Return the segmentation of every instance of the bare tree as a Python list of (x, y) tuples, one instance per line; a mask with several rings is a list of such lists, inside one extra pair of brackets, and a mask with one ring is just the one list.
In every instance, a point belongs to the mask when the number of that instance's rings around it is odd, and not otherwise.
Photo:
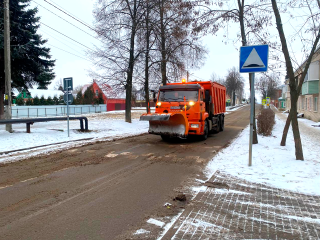
[(120, 89), (125, 89), (126, 93), (125, 122), (131, 122), (131, 101), (134, 67), (138, 57), (141, 53), (140, 49), (135, 49), (136, 45), (136, 36), (138, 31), (141, 26), (144, 13), (144, 1), (140, 0), (99, 0), (94, 9), (95, 25), (96, 31), (100, 40), (104, 42), (103, 46), (91, 52), (91, 56), (96, 60), (98, 68), (102, 69), (102, 73), (98, 74), (99, 79), (106, 81), (112, 86), (116, 86)]
[(175, 81), (185, 72), (187, 72), (188, 68), (195, 68), (201, 65), (203, 59), (206, 53), (206, 51), (203, 46), (199, 42), (199, 37), (192, 33), (191, 25), (193, 17), (193, 12), (189, 9), (192, 9), (192, 1), (188, 0), (175, 1), (165, 0), (157, 0), (158, 4), (157, 7), (158, 21), (157, 27), (155, 30), (156, 37), (159, 41), (158, 42), (159, 50), (161, 58), (161, 67), (160, 65), (161, 72), (162, 84), (165, 85), (168, 81)]
[(225, 82), (226, 90), (227, 94), (232, 98), (232, 103), (233, 107), (235, 104), (235, 100), (237, 94), (239, 98), (242, 99), (242, 95), (244, 86), (244, 80), (242, 76), (240, 74), (238, 70), (234, 67), (230, 69), (229, 68), (226, 78)]
[[(267, 40), (269, 34), (265, 27), (269, 25), (271, 19), (270, 12), (265, 9), (264, 3), (260, 1), (254, 2), (250, 2), (250, 4), (245, 4), (245, 0), (237, 0), (237, 7), (230, 8), (230, 6), (226, 7), (225, 2), (221, 1), (219, 2), (207, 0), (197, 1), (195, 9), (198, 16), (195, 20), (194, 26), (194, 31), (197, 32), (206, 34), (211, 33), (216, 35), (218, 30), (223, 29), (225, 42), (228, 42), (228, 38), (230, 34), (228, 30), (230, 22), (239, 24), (239, 33), (233, 37), (235, 43), (241, 40), (242, 46), (252, 45), (258, 43), (266, 44), (265, 38)], [(258, 141), (256, 127), (256, 123), (254, 120), (253, 129), (253, 143), (257, 145)], [(249, 85), (251, 90), (251, 82), (252, 74), (249, 74)], [(250, 33), (251, 38), (248, 37)], [(271, 45), (275, 45), (273, 42)]]
[(271, 75), (265, 74), (261, 75), (255, 85), (257, 90), (261, 93), (263, 99), (264, 98), (269, 97), (272, 99), (278, 98), (277, 97), (277, 91), (279, 88), (280, 84), (278, 75), (274, 73), (269, 74)]
[[(272, 5), (276, 22), (278, 33), (281, 41), (282, 49), (283, 54), (285, 59), (287, 72), (289, 79), (290, 94), (291, 106), (290, 113), (287, 120), (283, 135), (283, 139), (287, 134), (287, 130), (289, 127), (291, 120), (295, 146), (295, 150), (296, 160), (304, 160), (303, 153), (298, 123), (297, 116), (297, 103), (299, 95), (301, 91), (303, 81), (306, 75), (314, 53), (317, 47), (319, 40), (320, 36), (320, 32), (319, 25), (315, 25), (313, 21), (313, 25), (317, 30), (312, 29), (315, 36), (314, 36), (311, 50), (307, 59), (305, 63), (299, 70), (300, 74), (296, 79), (295, 75), (291, 57), (290, 56), (286, 38), (283, 27), (280, 13), (277, 4), (276, 0), (271, 0)], [(319, 1), (317, 1), (319, 8), (320, 6)], [(304, 5), (300, 5), (301, 8)], [(312, 16), (310, 19), (313, 20)], [(304, 24), (307, 25), (307, 23)]]
[(54, 90), (63, 90), (63, 80), (64, 79), (60, 78), (56, 80), (55, 79), (54, 86)]
[(225, 79), (219, 76), (215, 73), (213, 72), (210, 77), (210, 81), (216, 82), (220, 84), (225, 85)]

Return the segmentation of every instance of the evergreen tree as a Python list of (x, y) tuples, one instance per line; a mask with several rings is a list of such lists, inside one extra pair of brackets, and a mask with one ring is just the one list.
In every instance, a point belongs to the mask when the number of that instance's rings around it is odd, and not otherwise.
[(40, 100), (38, 96), (37, 96), (33, 98), (33, 105), (40, 105)]
[(64, 104), (64, 100), (63, 95), (61, 95), (59, 96), (59, 100), (58, 104)]
[(99, 92), (98, 97), (97, 105), (98, 104), (104, 104), (104, 100), (103, 97), (102, 92)]
[(54, 105), (54, 102), (52, 98), (50, 97), (52, 96), (48, 96), (47, 101), (47, 105)]
[(24, 106), (24, 102), (23, 98), (17, 98), (16, 100), (16, 104), (19, 106)]
[(80, 89), (77, 93), (75, 101), (75, 105), (76, 104), (80, 105), (83, 104), (83, 100), (82, 89)]
[(95, 96), (93, 88), (93, 85), (92, 85), (88, 87), (84, 93), (83, 100), (83, 104), (94, 104), (94, 100)]
[(27, 107), (28, 106), (32, 106), (33, 104), (33, 103), (32, 99), (28, 98), (26, 102)]
[(55, 95), (53, 98), (54, 105), (58, 105), (59, 104), (59, 100), (57, 96)]
[[(36, 84), (43, 89), (48, 85), (55, 76), (53, 72), (53, 68), (56, 60), (51, 60), (50, 49), (43, 46), (47, 41), (42, 39), (42, 36), (37, 33), (40, 18), (35, 16), (38, 12), (37, 8), (30, 8), (30, 4), (31, 0), (10, 0), (10, 24), (11, 60), (12, 88), (23, 88), (27, 89)], [(0, 39), (0, 113), (3, 108), (3, 97), (5, 85), (4, 64), (4, 52), (3, 35)], [(4, 17), (3, 7), (1, 7), (0, 10), (0, 20), (3, 24), (3, 15)], [(3, 34), (4, 25), (0, 24), (0, 30)], [(3, 0), (0, 3), (3, 6)]]
[(43, 95), (41, 96), (43, 97), (41, 97), (39, 102), (41, 106), (42, 105), (47, 105), (47, 102)]

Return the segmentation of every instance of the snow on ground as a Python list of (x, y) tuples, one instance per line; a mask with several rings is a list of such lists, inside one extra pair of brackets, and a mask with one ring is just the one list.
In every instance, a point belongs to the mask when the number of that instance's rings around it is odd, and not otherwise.
[[(0, 162), (12, 161), (40, 154), (53, 152), (54, 151), (82, 145), (88, 142), (93, 142), (101, 140), (111, 140), (114, 138), (118, 138), (146, 133), (148, 130), (148, 122), (139, 121), (138, 117), (145, 111), (133, 110), (132, 113), (133, 118), (132, 123), (126, 123), (124, 120), (124, 111), (116, 111), (104, 113), (83, 115), (88, 118), (88, 123), (90, 132), (79, 132), (80, 126), (79, 120), (70, 121), (70, 137), (68, 137), (67, 130), (67, 121), (45, 122), (34, 123), (31, 127), (31, 134), (26, 133), (26, 124), (13, 124), (14, 133), (9, 133), (5, 131), (5, 125), (0, 125), (0, 138), (1, 142), (0, 146)], [(62, 145), (55, 145), (45, 148), (39, 148), (36, 150), (28, 150), (21, 154), (17, 157), (13, 157), (14, 153), (10, 154), (1, 154), (4, 152), (35, 147), (45, 145), (58, 143), (70, 141), (70, 143), (65, 143)]]
[(249, 130), (249, 126), (242, 131), (236, 140), (234, 140), (231, 145), (220, 152), (211, 160), (206, 169), (207, 176), (209, 179), (216, 170), (221, 170), (238, 177), (254, 182), (259, 182), (268, 184), (272, 186), (300, 192), (308, 194), (320, 195), (320, 149), (319, 145), (320, 139), (320, 128), (310, 127), (315, 123), (305, 119), (299, 119), (299, 123), (302, 141), (304, 157), (304, 161), (299, 161), (295, 160), (295, 147), (291, 127), (288, 133), (286, 146), (280, 146), (280, 143), (285, 122), (286, 116), (281, 114), (276, 114), (276, 123), (272, 132), (272, 136), (268, 137), (258, 136), (259, 143), (253, 146), (253, 158), (251, 167), (248, 166)]
[(243, 104), (239, 105), (226, 107), (226, 110), (227, 112), (231, 112), (236, 111), (245, 106), (246, 106), (246, 104)]

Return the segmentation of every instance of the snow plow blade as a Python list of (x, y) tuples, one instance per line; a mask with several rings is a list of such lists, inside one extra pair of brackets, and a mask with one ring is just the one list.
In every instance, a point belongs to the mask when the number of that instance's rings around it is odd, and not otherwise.
[(164, 135), (174, 137), (179, 137), (183, 138), (187, 136), (188, 134), (188, 125), (189, 127), (188, 121), (184, 114), (180, 113), (172, 113), (158, 114), (154, 113), (156, 114), (144, 114), (140, 117), (140, 121), (149, 121), (149, 134)]

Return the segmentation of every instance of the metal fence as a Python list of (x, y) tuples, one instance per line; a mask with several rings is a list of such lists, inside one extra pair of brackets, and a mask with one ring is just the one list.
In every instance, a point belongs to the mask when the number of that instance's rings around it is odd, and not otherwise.
[[(64, 106), (58, 105), (55, 105), (51, 106), (39, 106), (35, 107), (23, 106), (16, 106), (12, 107), (12, 118), (25, 118), (40, 117), (59, 116), (63, 116), (67, 115), (67, 106), (63, 105)], [(70, 105), (69, 108), (69, 115), (78, 115), (92, 113), (97, 113), (106, 112), (107, 108), (105, 104), (102, 104), (98, 105)]]

